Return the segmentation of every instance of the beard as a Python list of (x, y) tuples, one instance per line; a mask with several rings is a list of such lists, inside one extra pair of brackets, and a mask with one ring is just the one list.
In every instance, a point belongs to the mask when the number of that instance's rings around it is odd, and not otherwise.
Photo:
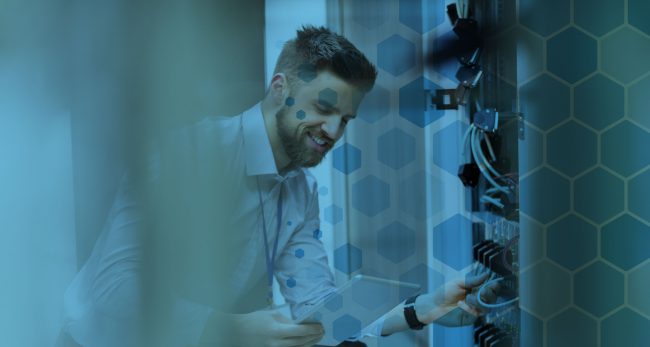
[(322, 161), (326, 153), (320, 153), (308, 147), (305, 142), (307, 138), (307, 127), (299, 126), (292, 131), (287, 121), (288, 113), (288, 107), (284, 106), (275, 114), (278, 135), (281, 141), (282, 145), (290, 160), (289, 168), (291, 169), (303, 167), (307, 168), (316, 166)]

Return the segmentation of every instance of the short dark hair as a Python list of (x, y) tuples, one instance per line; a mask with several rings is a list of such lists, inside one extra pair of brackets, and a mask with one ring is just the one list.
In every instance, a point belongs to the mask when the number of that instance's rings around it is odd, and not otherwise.
[(294, 86), (301, 81), (307, 82), (316, 77), (317, 73), (324, 70), (329, 70), (340, 78), (365, 92), (371, 91), (376, 79), (377, 71), (374, 65), (350, 42), (344, 37), (331, 31), (325, 27), (303, 26), (297, 33), (297, 37), (286, 42), (276, 64), (274, 74), (281, 72), (286, 75), (290, 86)]

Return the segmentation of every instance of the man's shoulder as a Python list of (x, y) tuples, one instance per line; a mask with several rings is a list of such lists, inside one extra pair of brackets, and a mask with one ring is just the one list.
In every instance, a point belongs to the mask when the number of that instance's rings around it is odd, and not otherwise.
[(192, 129), (196, 137), (206, 137), (213, 140), (222, 141), (235, 138), (241, 135), (242, 118), (241, 114), (234, 116), (208, 116), (196, 123), (192, 125)]
[(241, 136), (241, 115), (236, 116), (207, 116), (198, 121), (181, 127), (175, 128), (161, 135), (159, 140), (163, 145), (172, 146), (178, 149), (190, 149), (203, 148), (222, 145), (226, 145), (231, 143)]

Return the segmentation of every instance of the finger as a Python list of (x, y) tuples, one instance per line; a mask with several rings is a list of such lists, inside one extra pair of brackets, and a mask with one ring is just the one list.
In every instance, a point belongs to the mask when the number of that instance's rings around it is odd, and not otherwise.
[(280, 311), (278, 310), (277, 310), (272, 313), (272, 317), (277, 321), (281, 323), (289, 323), (287, 324), (293, 323), (292, 320)]
[(289, 337), (282, 339), (282, 343), (288, 346), (311, 346), (315, 344), (323, 338), (324, 333), (317, 335), (301, 336), (297, 336)]
[(309, 323), (311, 324), (280, 324), (278, 327), (276, 336), (284, 338), (301, 337), (307, 337), (314, 338), (323, 335), (324, 331), (321, 324), (315, 324)]
[(479, 312), (475, 309), (471, 307), (463, 300), (462, 300), (457, 303), (457, 304), (460, 308), (475, 317), (479, 315)]
[(464, 301), (466, 305), (478, 311), (479, 309), (480, 311), (480, 305), (476, 296), (477, 295), (471, 294), (470, 294), (465, 297)]
[(463, 304), (459, 303), (459, 307), (460, 312), (458, 320), (458, 326), (472, 325), (475, 320), (476, 320), (478, 316), (469, 312), (462, 308), (461, 309), (462, 305)]
[(486, 303), (491, 303), (489, 304), (496, 302), (498, 296), (497, 293), (499, 286), (496, 282), (487, 286), (481, 290), (481, 300)]
[(464, 282), (460, 283), (462, 288), (471, 290), (473, 288), (480, 285), (486, 281), (488, 279), (489, 275), (488, 273), (481, 273), (483, 274), (475, 275), (466, 275)]
[(480, 316), (486, 314), (489, 310), (480, 304), (476, 295), (472, 294), (466, 296), (465, 300), (464, 300), (467, 306), (475, 310), (476, 314)]

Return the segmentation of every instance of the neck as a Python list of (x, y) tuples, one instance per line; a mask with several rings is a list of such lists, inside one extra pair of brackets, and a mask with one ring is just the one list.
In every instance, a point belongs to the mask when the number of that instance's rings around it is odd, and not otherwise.
[(267, 98), (262, 101), (262, 111), (266, 132), (269, 138), (276, 166), (278, 173), (281, 173), (289, 167), (290, 160), (283, 147), (277, 130), (277, 123), (276, 114), (281, 108), (274, 105), (272, 101)]

